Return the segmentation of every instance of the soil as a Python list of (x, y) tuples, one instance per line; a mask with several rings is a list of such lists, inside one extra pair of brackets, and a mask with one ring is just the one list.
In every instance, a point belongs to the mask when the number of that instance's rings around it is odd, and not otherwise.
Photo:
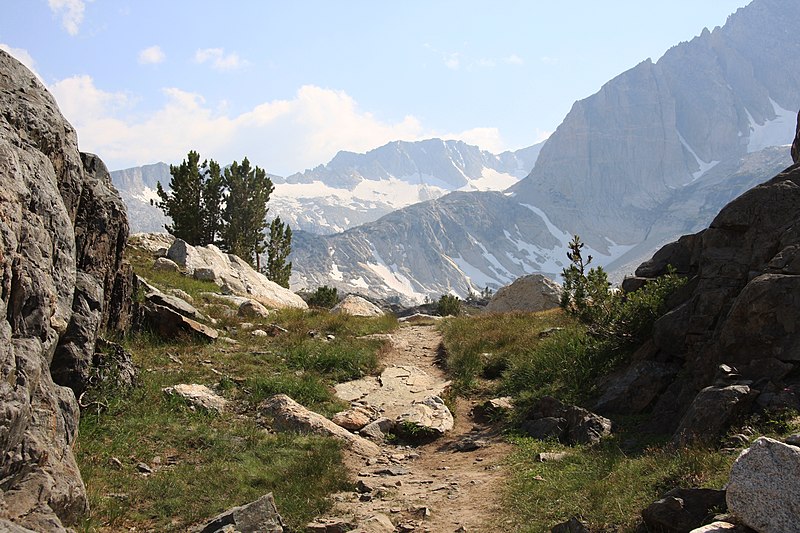
[[(435, 441), (417, 446), (382, 444), (382, 456), (368, 459), (350, 454), (346, 460), (355, 480), (363, 482), (361, 492), (340, 493), (335, 496), (337, 503), (331, 515), (360, 524), (370, 516), (380, 513), (390, 518), (397, 531), (440, 532), (488, 532), (510, 527), (503, 517), (501, 505), (507, 477), (506, 457), (512, 449), (495, 426), (474, 422), (470, 413), (472, 406), (469, 401), (460, 398), (455, 401), (454, 411), (455, 422), (454, 429)], [(383, 365), (414, 365), (444, 383), (447, 378), (436, 362), (442, 339), (434, 325), (403, 326), (390, 336), (392, 347), (384, 356)], [(456, 451), (456, 444), (468, 438), (478, 440), (482, 447), (468, 451)]]

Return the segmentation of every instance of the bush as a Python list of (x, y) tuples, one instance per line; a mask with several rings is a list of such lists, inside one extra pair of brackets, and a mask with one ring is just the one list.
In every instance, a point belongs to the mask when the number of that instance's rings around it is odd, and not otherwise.
[(446, 294), (441, 296), (437, 303), (437, 311), (440, 316), (458, 316), (461, 311), (461, 300), (456, 296), (450, 294)]
[(330, 309), (338, 303), (338, 290), (334, 287), (329, 287), (326, 285), (317, 288), (315, 292), (310, 296), (307, 303), (312, 306)]

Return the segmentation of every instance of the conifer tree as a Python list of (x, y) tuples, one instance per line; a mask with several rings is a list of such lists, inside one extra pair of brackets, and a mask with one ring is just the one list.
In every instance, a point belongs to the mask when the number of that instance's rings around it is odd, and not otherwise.
[(288, 289), (292, 266), (291, 262), (287, 263), (287, 259), (291, 251), (291, 246), (292, 232), (290, 227), (281, 221), (280, 217), (276, 217), (270, 225), (270, 229), (269, 240), (267, 246), (267, 264), (264, 274), (272, 281)]
[(260, 270), (260, 254), (265, 251), (264, 232), (266, 225), (267, 203), (274, 188), (271, 180), (263, 169), (250, 166), (249, 160), (245, 157), (240, 165), (235, 161), (224, 171), (223, 182), (227, 191), (222, 217), (223, 224), (222, 235), (222, 244), (227, 251), (239, 256)]
[(157, 194), (161, 200), (156, 204), (172, 221), (172, 225), (165, 225), (165, 229), (174, 236), (183, 240), (192, 245), (202, 245), (214, 243), (219, 235), (220, 223), (220, 200), (222, 196), (222, 184), (219, 165), (213, 160), (200, 162), (200, 154), (191, 150), (180, 165), (170, 165), (171, 180), (169, 184), (170, 192), (166, 192), (159, 181), (157, 185)]

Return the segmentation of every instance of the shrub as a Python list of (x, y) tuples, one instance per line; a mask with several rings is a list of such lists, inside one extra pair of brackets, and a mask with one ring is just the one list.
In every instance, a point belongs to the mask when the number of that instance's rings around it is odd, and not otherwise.
[(315, 292), (308, 298), (308, 304), (312, 306), (330, 309), (338, 303), (338, 290), (334, 287), (329, 287), (326, 285), (317, 288)]
[(458, 316), (461, 311), (461, 300), (456, 296), (450, 294), (446, 294), (441, 296), (437, 303), (437, 311), (440, 316)]

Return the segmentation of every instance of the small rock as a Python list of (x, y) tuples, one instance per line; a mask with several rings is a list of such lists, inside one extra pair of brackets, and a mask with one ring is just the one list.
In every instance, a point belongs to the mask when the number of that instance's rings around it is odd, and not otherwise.
[(787, 444), (800, 447), (800, 434), (794, 434), (785, 438), (784, 441)]
[(368, 502), (372, 501), (373, 497), (371, 494), (365, 493), (359, 495), (359, 501), (362, 502)]
[(283, 533), (285, 525), (276, 508), (272, 493), (268, 493), (257, 500), (248, 504), (233, 508), (218, 515), (203, 528), (195, 531), (199, 533), (225, 533), (238, 532)]
[(276, 324), (270, 324), (266, 329), (267, 333), (272, 337), (276, 337), (280, 335), (288, 333), (288, 330)]
[(360, 493), (370, 493), (374, 491), (377, 487), (363, 480), (358, 480), (356, 487), (356, 491)]
[(557, 462), (562, 460), (570, 455), (565, 452), (542, 452), (537, 454), (536, 460), (540, 462)]
[(483, 448), (487, 445), (486, 441), (481, 439), (477, 439), (470, 437), (466, 437), (454, 443), (453, 446), (454, 450), (458, 452), (464, 452), (473, 451), (478, 449)]
[(589, 533), (589, 531), (585, 525), (576, 517), (572, 517), (567, 521), (562, 523), (555, 526), (551, 529), (551, 533)]
[(123, 466), (122, 462), (116, 457), (112, 457), (109, 459), (109, 463), (114, 467), (120, 470)]
[(357, 525), (353, 523), (342, 519), (335, 518), (331, 519), (319, 519), (306, 525), (306, 530), (310, 533), (345, 533), (353, 530)]
[(489, 421), (494, 419), (501, 418), (509, 413), (513, 410), (513, 406), (511, 397), (501, 397), (488, 400), (481, 404), (475, 406), (472, 411), (472, 417), (479, 421)]
[(412, 512), (417, 515), (423, 518), (427, 518), (427, 517), (431, 516), (431, 511), (429, 507), (425, 506), (420, 506), (412, 508)]
[(139, 472), (142, 473), (147, 474), (151, 474), (153, 471), (150, 466), (145, 463), (141, 462), (139, 462), (136, 467)]
[(375, 442), (382, 442), (385, 438), (386, 434), (390, 433), (394, 430), (395, 422), (387, 417), (381, 417), (369, 423), (360, 429), (359, 434)]
[(372, 416), (373, 413), (362, 407), (357, 407), (348, 410), (339, 412), (334, 415), (331, 420), (336, 424), (350, 431), (359, 431), (371, 422)]
[(381, 475), (396, 476), (400, 476), (409, 474), (410, 470), (399, 467), (391, 466), (386, 468), (374, 471), (374, 474)]
[(239, 305), (237, 312), (237, 316), (245, 318), (264, 318), (268, 317), (270, 313), (267, 308), (256, 300), (248, 299)]
[(165, 257), (158, 257), (154, 262), (152, 269), (156, 271), (171, 272), (179, 272), (180, 268), (177, 263)]
[(190, 406), (197, 407), (210, 411), (221, 413), (225, 411), (227, 406), (228, 401), (215, 393), (210, 389), (204, 385), (196, 384), (180, 384), (172, 387), (166, 387), (161, 391), (170, 396), (177, 396), (183, 398)]
[(727, 522), (721, 521), (716, 521), (712, 523), (692, 530), (690, 533), (750, 533), (753, 531), (748, 528)]
[(269, 336), (267, 332), (261, 329), (256, 329), (251, 331), (251, 335), (255, 337), (267, 337)]

